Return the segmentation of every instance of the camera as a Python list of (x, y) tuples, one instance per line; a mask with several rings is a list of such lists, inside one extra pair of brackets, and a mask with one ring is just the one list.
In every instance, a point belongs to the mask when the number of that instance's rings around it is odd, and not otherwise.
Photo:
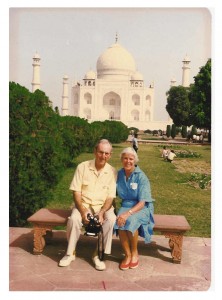
[(89, 223), (85, 225), (85, 235), (88, 236), (97, 236), (98, 238), (97, 243), (98, 255), (100, 260), (103, 260), (104, 258), (104, 241), (103, 232), (103, 228), (101, 224), (97, 215), (93, 215), (89, 213), (87, 214), (87, 218), (89, 221)]
[(102, 225), (100, 223), (97, 215), (93, 215), (89, 213), (88, 215), (87, 213), (87, 218), (89, 221), (89, 223), (85, 225), (85, 235), (92, 236), (97, 236), (100, 231), (101, 231)]

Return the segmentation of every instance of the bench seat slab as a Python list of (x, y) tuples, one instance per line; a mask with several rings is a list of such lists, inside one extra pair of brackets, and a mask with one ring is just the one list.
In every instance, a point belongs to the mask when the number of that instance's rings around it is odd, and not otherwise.
[[(154, 231), (160, 231), (162, 235), (169, 239), (169, 244), (171, 251), (172, 259), (174, 263), (181, 263), (182, 256), (183, 236), (185, 232), (191, 229), (189, 224), (184, 216), (168, 215), (156, 215), (155, 213), (154, 218), (155, 224)], [(66, 225), (68, 218), (71, 214), (71, 210), (57, 209), (50, 209), (42, 208), (31, 216), (27, 220), (33, 224), (34, 230), (34, 243), (33, 254), (40, 254), (42, 253), (46, 243), (45, 241), (45, 237), (47, 233), (51, 233), (54, 226), (62, 225)]]

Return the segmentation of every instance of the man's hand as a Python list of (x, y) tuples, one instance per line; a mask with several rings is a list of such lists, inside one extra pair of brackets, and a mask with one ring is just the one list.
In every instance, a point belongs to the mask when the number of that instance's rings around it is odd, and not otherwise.
[(86, 225), (90, 222), (89, 221), (87, 217), (88, 214), (91, 214), (91, 212), (87, 210), (85, 210), (82, 214), (81, 212), (82, 219), (82, 223)]
[(88, 224), (89, 222), (89, 220), (87, 218), (87, 214), (90, 213), (91, 213), (88, 209), (83, 206), (82, 201), (82, 194), (79, 192), (74, 191), (73, 193), (73, 197), (75, 205), (75, 206), (79, 211), (81, 215), (82, 219), (82, 223), (84, 224)]
[(104, 221), (104, 214), (105, 212), (102, 208), (98, 214), (98, 219), (100, 224), (102, 225)]

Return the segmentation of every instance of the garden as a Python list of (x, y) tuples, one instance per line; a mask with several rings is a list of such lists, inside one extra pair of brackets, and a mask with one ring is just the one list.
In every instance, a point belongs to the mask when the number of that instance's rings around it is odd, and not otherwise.
[[(177, 156), (172, 163), (163, 160), (161, 156), (162, 145), (150, 144), (141, 144), (138, 151), (139, 159), (139, 165), (149, 178), (151, 185), (152, 196), (155, 200), (155, 214), (163, 214), (184, 215), (187, 219), (193, 229), (186, 234), (190, 236), (205, 237), (211, 237), (211, 145), (180, 145), (171, 146), (177, 153)], [(69, 208), (73, 206), (72, 193), (69, 189), (70, 184), (77, 164), (85, 160), (92, 159), (93, 153), (83, 153), (74, 159), (72, 167), (67, 169), (57, 186), (53, 189), (52, 198), (48, 203), (47, 208)], [(121, 164), (119, 156), (123, 148), (131, 145), (127, 143), (113, 144), (113, 153), (109, 162), (117, 169), (121, 168)], [(119, 200), (117, 197), (117, 208), (119, 204)], [(180, 158), (179, 153), (184, 153)], [(189, 153), (196, 153), (195, 156)], [(185, 157), (184, 152), (188, 153)]]

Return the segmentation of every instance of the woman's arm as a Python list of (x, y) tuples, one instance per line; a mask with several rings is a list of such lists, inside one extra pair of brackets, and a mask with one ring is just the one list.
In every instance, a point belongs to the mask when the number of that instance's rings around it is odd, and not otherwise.
[(117, 217), (117, 225), (121, 227), (121, 226), (125, 225), (127, 218), (137, 212), (141, 210), (141, 208), (142, 210), (145, 204), (145, 201), (139, 201), (137, 204), (127, 211), (123, 213)]

